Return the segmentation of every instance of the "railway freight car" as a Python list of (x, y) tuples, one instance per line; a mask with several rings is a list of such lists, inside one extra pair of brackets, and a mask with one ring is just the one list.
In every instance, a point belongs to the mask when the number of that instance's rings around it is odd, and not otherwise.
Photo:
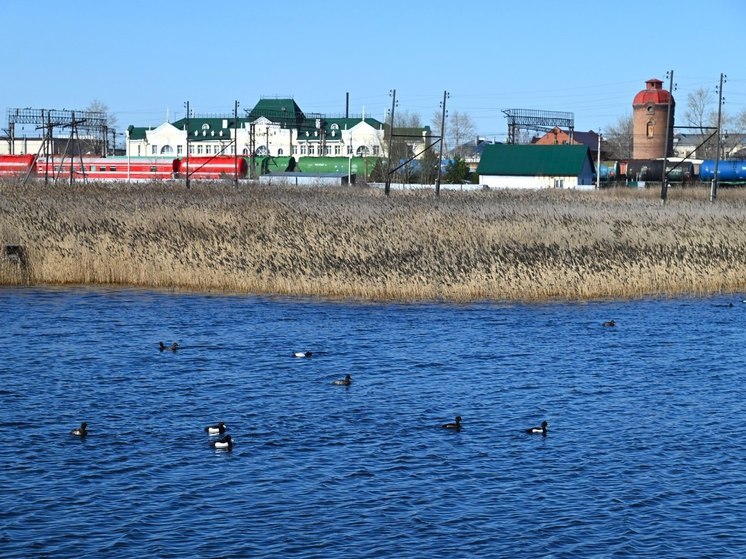
[[(627, 164), (626, 175), (627, 179), (631, 181), (661, 181), (663, 172), (663, 160), (630, 160)], [(694, 176), (694, 168), (692, 162), (682, 162), (678, 163), (670, 163), (666, 165), (666, 170), (668, 181), (676, 183), (690, 182)]]
[[(718, 166), (717, 173), (718, 182), (734, 184), (741, 184), (746, 183), (746, 160), (719, 160), (717, 163)], [(700, 180), (704, 182), (709, 181), (715, 178), (715, 160), (703, 160), (700, 166)]]

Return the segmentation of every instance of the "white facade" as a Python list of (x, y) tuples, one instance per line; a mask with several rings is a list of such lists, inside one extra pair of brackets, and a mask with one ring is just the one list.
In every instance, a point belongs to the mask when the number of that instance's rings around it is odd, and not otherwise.
[(155, 129), (146, 131), (146, 140), (132, 144), (128, 137), (126, 144), (127, 155), (132, 156), (167, 157), (174, 158), (184, 153), (186, 142), (186, 131), (178, 129), (166, 121)]
[[(383, 126), (377, 128), (362, 120), (347, 130), (332, 123), (329, 131), (320, 129), (299, 131), (294, 128), (286, 128), (261, 116), (252, 123), (243, 122), (236, 132), (227, 119), (223, 119), (222, 126), (214, 126), (215, 119), (205, 122), (200, 129), (192, 131), (189, 138), (189, 155), (234, 155), (233, 137), (237, 134), (238, 155), (251, 155), (251, 129), (253, 124), (253, 145), (257, 155), (308, 157), (321, 156), (383, 156), (385, 149)], [(132, 156), (167, 157), (183, 157), (186, 153), (186, 132), (167, 122), (151, 130), (145, 130), (145, 138), (131, 138), (127, 131), (126, 154)]]
[(595, 188), (590, 175), (584, 178), (577, 176), (510, 176), (488, 175), (480, 175), (479, 180), (481, 185), (494, 189), (503, 189), (507, 188), (516, 189), (544, 189), (553, 188), (576, 189), (587, 189), (591, 190)]

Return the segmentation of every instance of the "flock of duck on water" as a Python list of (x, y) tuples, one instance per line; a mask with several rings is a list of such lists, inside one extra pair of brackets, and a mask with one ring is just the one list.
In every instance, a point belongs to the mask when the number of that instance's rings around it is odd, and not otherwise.
[[(220, 437), (219, 439), (211, 441), (211, 445), (218, 450), (232, 450), (233, 446), (231, 435), (226, 434), (227, 426), (223, 421), (219, 423), (205, 427), (204, 430), (210, 437)], [(540, 426), (526, 429), (527, 434), (547, 435), (549, 424), (546, 420), (541, 422)], [(455, 421), (441, 424), (441, 428), (458, 431), (462, 428), (462, 418), (460, 415), (455, 417)], [(79, 428), (72, 429), (69, 434), (80, 437), (85, 437), (88, 433), (88, 426), (87, 422), (82, 422)], [(344, 378), (334, 380), (331, 384), (339, 386), (350, 386), (352, 382), (352, 378), (350, 374), (346, 374)], [(177, 341), (168, 346), (161, 341), (159, 341), (159, 351), (171, 351), (176, 352), (180, 347)], [(291, 357), (300, 358), (310, 358), (314, 355), (311, 351), (293, 352)], [(602, 327), (614, 327), (617, 325), (613, 319), (602, 323)]]

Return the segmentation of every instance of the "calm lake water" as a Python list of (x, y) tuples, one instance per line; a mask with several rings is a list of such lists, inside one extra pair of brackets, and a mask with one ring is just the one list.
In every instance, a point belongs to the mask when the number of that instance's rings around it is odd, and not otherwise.
[[(131, 557), (412, 558), (531, 557), (745, 557), (746, 551), (746, 441), (742, 426), (746, 396), (746, 307), (742, 297), (542, 304), (366, 304), (129, 290), (0, 288), (0, 427), (0, 556), (4, 558)], [(236, 444), (231, 452), (214, 450), (204, 426), (224, 420)], [(549, 421), (549, 436), (525, 434), (526, 427)], [(464, 428), (456, 433), (439, 425), (461, 414)], [(68, 433), (83, 420), (90, 424), (84, 439)], [(182, 344), (177, 352), (157, 350), (160, 341)], [(353, 380), (349, 387), (331, 385), (349, 372)], [(293, 351), (313, 351), (312, 358), (292, 358)], [(615, 328), (601, 326), (614, 318)]]

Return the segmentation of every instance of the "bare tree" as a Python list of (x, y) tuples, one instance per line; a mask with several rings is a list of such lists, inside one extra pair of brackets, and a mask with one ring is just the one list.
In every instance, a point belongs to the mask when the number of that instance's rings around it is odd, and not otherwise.
[(709, 116), (711, 112), (711, 106), (714, 101), (714, 95), (708, 88), (701, 87), (687, 95), (687, 101), (685, 117), (688, 126), (698, 129), (701, 134), (705, 134), (705, 128), (709, 125), (705, 124), (710, 120)]
[(746, 135), (746, 108), (738, 116), (736, 121), (736, 125), (738, 130), (741, 134)]
[[(109, 138), (104, 137), (93, 139), (93, 145), (96, 152), (102, 153), (107, 142), (113, 133), (117, 123), (117, 117), (110, 112), (108, 107), (105, 103), (98, 99), (95, 99), (89, 103), (85, 110), (89, 112), (95, 112), (104, 113), (106, 121), (106, 130), (102, 131), (102, 135), (109, 133)], [(113, 149), (115, 142), (111, 142), (111, 146)]]
[(463, 158), (463, 144), (476, 137), (476, 128), (468, 114), (456, 111), (447, 119), (446, 128), (446, 133), (455, 155)]
[[(430, 126), (433, 131), (433, 136), (437, 138), (442, 136), (441, 124), (442, 120), (442, 111), (434, 111), (431, 117), (431, 122)], [(447, 153), (448, 147), (447, 139), (443, 137), (443, 149), (444, 153)], [(446, 128), (448, 126), (446, 123)]]
[[(392, 163), (392, 168), (396, 168), (402, 165), (396, 173), (398, 179), (404, 182), (409, 182), (414, 179), (418, 166), (410, 162), (404, 163), (415, 156), (414, 145), (418, 144), (421, 140), (419, 135), (423, 127), (421, 118), (419, 114), (402, 111), (396, 112), (394, 123), (391, 159)], [(390, 116), (387, 116), (387, 124), (391, 123)]]
[(606, 131), (603, 136), (606, 144), (608, 156), (613, 159), (631, 159), (633, 151), (633, 140), (634, 136), (633, 132), (634, 128), (632, 115), (627, 114), (618, 118), (617, 123), (606, 127)]
[(697, 157), (708, 159), (720, 158), (724, 159), (729, 157), (736, 149), (742, 138), (742, 132), (746, 127), (746, 110), (736, 117), (729, 115), (725, 110), (721, 111), (720, 128), (720, 154), (717, 154), (717, 136), (712, 134), (717, 131), (718, 123), (717, 99), (712, 91), (705, 88), (700, 88), (689, 94), (687, 98), (687, 111), (685, 115), (688, 124), (698, 132), (702, 141), (712, 135), (696, 152)]
[[(685, 115), (686, 124), (697, 133), (703, 141), (714, 132), (717, 125), (717, 112), (711, 107), (715, 101), (713, 90), (704, 87), (700, 87), (692, 92), (687, 97), (687, 109)], [(717, 139), (713, 136), (703, 144), (696, 152), (696, 156), (708, 159), (714, 158), (717, 147)]]

